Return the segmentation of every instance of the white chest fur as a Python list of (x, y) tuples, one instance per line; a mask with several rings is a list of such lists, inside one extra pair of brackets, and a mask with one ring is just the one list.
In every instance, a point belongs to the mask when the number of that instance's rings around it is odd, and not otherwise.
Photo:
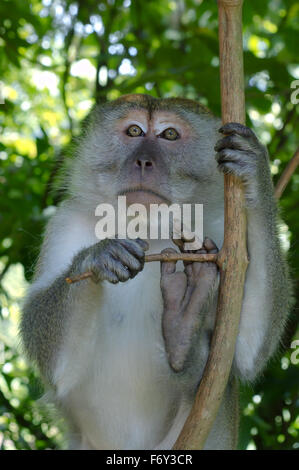
[(84, 312), (78, 300), (76, 304), (76, 313), (68, 336), (73, 340), (67, 342), (62, 352), (55, 372), (58, 394), (69, 410), (84, 439), (92, 446), (98, 448), (146, 448), (153, 447), (164, 437), (179, 405), (180, 392), (175, 383), (165, 355), (161, 326), (162, 301), (160, 288), (159, 263), (153, 263), (145, 266), (144, 270), (134, 279), (116, 286), (105, 282), (102, 287), (92, 286), (99, 291), (98, 301), (84, 307)]

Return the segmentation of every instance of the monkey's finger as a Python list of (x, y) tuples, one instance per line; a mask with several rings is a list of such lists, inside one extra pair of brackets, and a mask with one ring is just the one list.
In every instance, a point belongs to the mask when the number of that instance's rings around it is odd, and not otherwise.
[[(161, 275), (170, 274), (174, 273), (176, 269), (176, 262), (174, 261), (161, 261)], [(171, 254), (176, 253), (178, 252), (172, 248), (167, 248), (163, 250), (162, 249), (161, 254), (167, 253)]]
[(217, 246), (209, 237), (205, 237), (203, 244), (204, 248), (207, 250), (207, 253), (218, 253), (218, 251), (219, 251)]
[(110, 252), (113, 257), (114, 258), (120, 261), (124, 265), (126, 266), (131, 270), (139, 272), (143, 267), (144, 263), (144, 251), (142, 257), (137, 256), (139, 257), (138, 258), (128, 251), (128, 249), (120, 243), (116, 244), (118, 245), (112, 245), (110, 249)]
[(232, 123), (227, 123), (220, 128), (219, 131), (220, 133), (228, 135), (235, 134), (237, 134), (243, 137), (252, 137), (256, 138), (256, 136), (254, 132), (249, 128), (239, 123), (231, 122)]
[(135, 241), (137, 243), (141, 246), (144, 251), (147, 251), (149, 248), (149, 243), (145, 240), (138, 238), (136, 238)]
[(214, 150), (218, 152), (224, 149), (230, 149), (244, 151), (252, 151), (252, 144), (251, 140), (245, 139), (237, 135), (233, 134), (225, 137), (219, 140), (216, 144), (214, 148)]
[(148, 243), (141, 240), (138, 243), (136, 238), (136, 240), (120, 239), (119, 242), (126, 250), (138, 259), (143, 262), (144, 261), (145, 253), (144, 254), (145, 249), (148, 249)]
[(137, 270), (130, 270), (122, 264), (122, 262), (118, 260), (111, 257), (110, 261), (109, 266), (110, 271), (116, 275), (120, 282), (124, 282), (133, 277), (137, 274)]
[(248, 165), (252, 165), (257, 159), (257, 155), (252, 151), (234, 150), (229, 148), (225, 148), (216, 154), (216, 159), (221, 169), (221, 165), (224, 164), (228, 167), (227, 163), (237, 164), (240, 170), (248, 168)]
[(119, 279), (116, 274), (111, 271), (107, 268), (106, 267), (102, 267), (100, 276), (95, 274), (95, 275), (93, 278), (94, 282), (98, 283), (99, 282), (102, 280), (106, 280), (111, 283), (113, 284), (117, 284), (119, 281)]

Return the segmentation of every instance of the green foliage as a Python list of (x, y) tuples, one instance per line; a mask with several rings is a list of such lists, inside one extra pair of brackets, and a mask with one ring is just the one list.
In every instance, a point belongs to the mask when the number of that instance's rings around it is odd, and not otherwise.
[[(216, 2), (196, 0), (104, 0), (42, 0), (3, 0), (0, 4), (0, 94), (5, 100), (0, 106), (0, 275), (1, 286), (0, 341), (4, 346), (2, 371), (0, 375), (0, 445), (4, 449), (36, 449), (53, 448), (62, 444), (60, 432), (33, 403), (41, 395), (34, 373), (25, 363), (18, 345), (17, 328), (21, 298), (26, 286), (24, 278), (30, 280), (46, 219), (60, 196), (53, 190), (62, 160), (68, 157), (67, 147), (73, 137), (78, 134), (81, 123), (95, 101), (105, 101), (130, 92), (150, 93), (155, 96), (183, 96), (196, 99), (207, 105), (216, 114), (220, 115), (219, 70)], [(244, 47), (247, 119), (271, 151), (273, 176), (275, 182), (298, 146), (299, 128), (298, 123), (299, 107), (291, 103), (291, 83), (299, 77), (298, 54), (298, 24), (299, 2), (294, 0), (251, 1), (244, 5)], [(274, 361), (259, 383), (242, 391), (243, 415), (240, 448), (287, 449), (299, 448), (298, 388), (298, 367), (290, 363), (290, 344), (296, 332), (297, 320), (293, 313), (284, 343), (289, 352), (280, 360)], [(297, 172), (287, 188), (280, 203), (285, 223), (281, 230), (284, 246), (290, 249), (289, 255), (297, 290), (299, 274), (299, 252), (298, 248), (299, 220), (297, 215), (299, 176)]]

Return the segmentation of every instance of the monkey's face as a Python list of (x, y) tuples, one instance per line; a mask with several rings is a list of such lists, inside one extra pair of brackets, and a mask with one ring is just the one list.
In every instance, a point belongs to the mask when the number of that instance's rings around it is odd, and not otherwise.
[[(146, 95), (127, 95), (113, 102), (104, 105), (95, 109), (89, 130), (83, 142), (82, 148), (85, 165), (90, 169), (88, 185), (93, 184), (92, 193), (99, 196), (98, 202), (105, 200), (111, 203), (120, 195), (125, 195), (128, 204), (140, 203), (146, 206), (150, 204), (196, 202), (196, 197), (200, 183), (205, 184), (215, 178), (215, 164), (213, 147), (215, 143), (218, 121), (202, 107), (191, 100), (179, 99), (156, 99)], [(82, 166), (80, 171), (85, 172)]]
[(189, 141), (192, 134), (192, 129), (190, 125), (176, 114), (168, 111), (158, 110), (150, 114), (148, 110), (129, 110), (124, 117), (116, 122), (116, 133), (120, 147), (123, 149), (124, 158), (120, 162), (119, 171), (120, 185), (118, 195), (126, 195), (127, 204), (140, 203), (146, 206), (154, 203), (158, 204), (164, 202), (168, 203), (172, 200), (171, 173), (180, 157), (185, 152), (184, 148)]

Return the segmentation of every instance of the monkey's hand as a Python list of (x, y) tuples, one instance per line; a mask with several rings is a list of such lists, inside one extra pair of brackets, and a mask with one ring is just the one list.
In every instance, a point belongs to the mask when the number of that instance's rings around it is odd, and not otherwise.
[(240, 178), (244, 183), (245, 187), (245, 195), (248, 206), (255, 206), (261, 201), (261, 190), (264, 195), (265, 189), (265, 184), (271, 183), (271, 175), (270, 175), (268, 154), (266, 148), (261, 144), (253, 131), (249, 128), (243, 125), (236, 123), (228, 123), (220, 128), (219, 132), (226, 135), (217, 142), (215, 146), (216, 153), (216, 159), (218, 163), (218, 167), (224, 174), (233, 174)]
[(81, 251), (74, 259), (72, 266), (70, 275), (79, 274), (86, 271), (91, 271), (94, 275), (90, 278), (96, 283), (106, 280), (114, 284), (126, 281), (133, 278), (143, 269), (145, 257), (145, 252), (148, 248), (148, 243), (140, 239), (133, 240), (121, 239), (105, 239), (88, 248)]
[[(165, 344), (166, 351), (171, 368), (176, 372), (182, 371), (186, 362), (197, 333), (198, 333), (205, 317), (205, 307), (211, 298), (213, 293), (217, 285), (217, 267), (215, 263), (207, 262), (184, 262), (185, 267), (184, 272), (176, 272), (176, 262), (161, 262), (161, 287), (164, 305), (162, 324), (162, 328)], [(214, 242), (208, 238), (204, 239), (203, 248), (192, 253), (217, 253), (218, 249)], [(172, 253), (176, 251), (170, 248), (162, 251), (162, 253)]]

